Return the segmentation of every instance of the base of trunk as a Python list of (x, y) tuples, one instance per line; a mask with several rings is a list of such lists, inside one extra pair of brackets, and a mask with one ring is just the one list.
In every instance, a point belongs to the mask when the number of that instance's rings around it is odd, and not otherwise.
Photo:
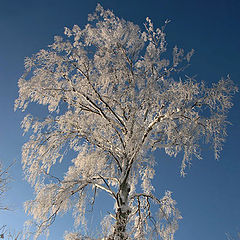
[(129, 216), (130, 211), (124, 212), (121, 211), (121, 208), (118, 208), (116, 215), (116, 222), (114, 228), (114, 233), (110, 236), (109, 236), (108, 240), (127, 240), (128, 238), (126, 232), (126, 227), (128, 219), (128, 214)]

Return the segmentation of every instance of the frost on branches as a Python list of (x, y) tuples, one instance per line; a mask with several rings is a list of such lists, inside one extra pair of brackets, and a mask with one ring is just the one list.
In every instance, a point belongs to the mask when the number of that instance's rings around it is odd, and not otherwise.
[[(118, 18), (111, 12), (98, 5), (95, 13), (89, 16), (89, 23), (82, 29), (76, 25), (71, 29), (65, 28), (65, 37), (55, 37), (54, 43), (46, 50), (41, 50), (30, 58), (25, 59), (26, 71), (19, 81), (19, 96), (15, 103), (15, 108), (25, 110), (31, 101), (48, 107), (49, 115), (40, 121), (29, 114), (25, 117), (22, 123), (23, 130), (31, 135), (28, 142), (23, 146), (22, 153), (23, 166), (28, 181), (34, 186), (36, 197), (25, 204), (26, 211), (33, 216), (36, 237), (48, 229), (58, 215), (73, 208), (76, 225), (82, 226), (86, 223), (84, 217), (88, 204), (93, 204), (98, 191), (104, 191), (115, 200), (115, 205), (111, 213), (103, 219), (103, 237), (108, 240), (127, 239), (157, 239), (172, 240), (178, 227), (178, 221), (181, 217), (169, 190), (160, 198), (154, 195), (154, 188), (151, 183), (154, 176), (154, 160), (151, 153), (158, 149), (164, 149), (167, 154), (174, 157), (182, 152), (181, 175), (185, 174), (184, 170), (193, 157), (200, 158), (200, 144), (205, 143), (212, 143), (217, 159), (226, 135), (226, 113), (232, 105), (231, 96), (237, 90), (229, 78), (223, 79), (209, 88), (191, 78), (179, 79), (175, 74), (185, 69), (194, 51), (185, 54), (183, 50), (176, 47), (173, 50), (173, 56), (167, 59), (165, 33), (165, 27), (154, 29), (151, 19), (147, 18), (144, 32), (135, 24)], [(60, 176), (55, 176), (52, 166), (61, 162), (70, 165), (67, 172)], [(67, 233), (65, 239), (83, 239), (79, 233)], [(70, 159), (68, 151), (75, 153), (75, 157)], [(150, 210), (158, 208), (154, 215)]]

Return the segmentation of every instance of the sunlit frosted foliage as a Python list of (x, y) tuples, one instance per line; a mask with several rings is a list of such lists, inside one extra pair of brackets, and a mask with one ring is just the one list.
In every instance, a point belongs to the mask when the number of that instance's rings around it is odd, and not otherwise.
[[(54, 221), (57, 215), (73, 209), (76, 225), (85, 225), (86, 206), (94, 204), (98, 191), (106, 191), (115, 201), (115, 207), (103, 222), (103, 237), (108, 240), (125, 239), (157, 239), (172, 240), (178, 227), (178, 221), (181, 217), (168, 190), (163, 197), (154, 196), (154, 188), (151, 181), (154, 177), (154, 165), (157, 160), (150, 154), (157, 149), (164, 149), (167, 154), (174, 157), (182, 152), (181, 175), (185, 175), (185, 169), (193, 157), (201, 158), (200, 145), (205, 142), (213, 145), (216, 159), (218, 158), (226, 135), (226, 113), (232, 105), (231, 96), (237, 90), (228, 76), (209, 88), (190, 77), (180, 79), (175, 76), (186, 68), (194, 50), (186, 53), (175, 45), (172, 57), (168, 58), (165, 30), (167, 20), (163, 27), (155, 29), (151, 20), (147, 17), (144, 32), (135, 24), (116, 17), (112, 12), (98, 5), (95, 12), (89, 16), (89, 23), (82, 29), (76, 25), (71, 29), (65, 28), (65, 37), (56, 37), (47, 50), (41, 50), (30, 58), (25, 59), (26, 72), (19, 80), (19, 96), (15, 103), (15, 108), (25, 110), (31, 101), (48, 107), (49, 115), (41, 121), (28, 114), (21, 123), (25, 133), (29, 133), (30, 137), (23, 147), (22, 156), (23, 166), (28, 180), (35, 188), (36, 199), (25, 203), (26, 211), (33, 216), (36, 224), (36, 237)], [(58, 164), (63, 161), (70, 167), (62, 176), (56, 176), (53, 165)], [(65, 236), (66, 240), (79, 239), (80, 234), (70, 233)], [(157, 214), (153, 214), (152, 208), (158, 209)]]

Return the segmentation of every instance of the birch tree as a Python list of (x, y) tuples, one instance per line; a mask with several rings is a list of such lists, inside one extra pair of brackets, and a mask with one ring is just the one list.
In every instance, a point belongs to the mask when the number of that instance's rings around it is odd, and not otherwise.
[(237, 238), (234, 238), (230, 233), (226, 233), (227, 240), (235, 240), (240, 239), (240, 232), (237, 232)]
[[(95, 12), (89, 16), (89, 23), (82, 29), (75, 24), (72, 29), (66, 28), (63, 37), (57, 36), (47, 50), (42, 50), (25, 60), (25, 72), (18, 82), (19, 96), (15, 103), (15, 109), (25, 110), (31, 102), (46, 106), (49, 114), (41, 120), (27, 113), (22, 123), (22, 129), (31, 136), (22, 149), (22, 162), (26, 177), (35, 189), (35, 198), (25, 203), (26, 211), (33, 217), (35, 229), (35, 238), (48, 229), (58, 215), (72, 209), (75, 223), (82, 226), (86, 223), (84, 218), (88, 204), (94, 204), (98, 191), (104, 191), (116, 202), (111, 212), (103, 219), (103, 237), (108, 240), (127, 239), (157, 239), (172, 240), (178, 227), (178, 221), (181, 217), (169, 190), (162, 196), (155, 196), (151, 181), (154, 177), (156, 160), (153, 154), (156, 149), (163, 149), (170, 157), (182, 156), (180, 173), (184, 176), (186, 167), (191, 162), (192, 157), (200, 159), (200, 148), (203, 143), (212, 144), (215, 154), (218, 159), (226, 134), (226, 114), (232, 105), (231, 100), (233, 93), (237, 90), (228, 75), (210, 87), (189, 77), (180, 78), (179, 75), (189, 63), (193, 50), (186, 53), (176, 46), (170, 55), (167, 49), (165, 30), (166, 23), (160, 28), (155, 29), (151, 20), (147, 17), (144, 30), (134, 23), (118, 18), (111, 10), (104, 10), (99, 4)], [(69, 165), (68, 170), (60, 176), (56, 175), (52, 167), (61, 163)], [(80, 233), (68, 233), (64, 239), (81, 239)]]
[(11, 232), (10, 229), (5, 225), (4, 225), (0, 227), (0, 239), (13, 240), (22, 240), (22, 237), (21, 232), (13, 232), (15, 231)]
[[(1, 163), (0, 165), (0, 198), (2, 198), (2, 196), (6, 189), (6, 179), (4, 175), (5, 173), (2, 169)], [(4, 207), (0, 206), (0, 210), (6, 209)]]
[[(14, 162), (9, 165), (7, 166), (9, 167), (4, 168), (2, 163), (0, 161), (0, 214), (3, 212), (1, 211), (10, 210), (6, 205), (2, 205), (1, 201), (4, 199), (7, 189), (7, 187), (11, 179), (8, 173), (9, 169), (14, 165)], [(0, 229), (0, 239), (5, 239), (7, 238), (9, 240), (20, 240), (20, 236), (21, 234), (19, 231), (18, 233), (10, 231), (7, 225), (2, 225), (2, 223), (1, 222)]]
[(0, 213), (4, 210), (8, 210), (8, 207), (4, 206), (3, 206), (1, 202), (4, 197), (5, 194), (7, 190), (7, 185), (10, 179), (8, 173), (9, 168), (14, 164), (9, 165), (8, 167), (4, 169), (3, 165), (0, 161)]

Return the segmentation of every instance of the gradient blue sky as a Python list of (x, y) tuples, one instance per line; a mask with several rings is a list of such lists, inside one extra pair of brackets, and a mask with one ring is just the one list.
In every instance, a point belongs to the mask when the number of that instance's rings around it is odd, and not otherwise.
[[(190, 75), (197, 75), (197, 80), (203, 80), (209, 83), (217, 81), (220, 77), (229, 74), (239, 87), (240, 78), (240, 0), (234, 0), (112, 0), (40, 0), (0, 0), (0, 132), (0, 159), (6, 167), (16, 159), (16, 164), (9, 171), (12, 179), (4, 201), (13, 211), (0, 213), (0, 225), (7, 224), (11, 229), (20, 230), (27, 217), (23, 210), (23, 202), (31, 198), (32, 194), (31, 187), (23, 180), (24, 176), (21, 170), (21, 146), (26, 140), (20, 128), (20, 122), (25, 114), (13, 111), (14, 100), (17, 96), (17, 80), (24, 71), (23, 64), (24, 57), (30, 56), (41, 48), (46, 48), (53, 40), (53, 36), (62, 34), (65, 26), (70, 27), (77, 23), (82, 28), (87, 22), (87, 15), (95, 10), (97, 2), (101, 3), (103, 7), (112, 9), (116, 15), (139, 24), (141, 28), (148, 15), (156, 26), (160, 26), (166, 19), (172, 20), (167, 29), (167, 40), (171, 49), (175, 44), (187, 50), (195, 49), (191, 67), (185, 72)], [(240, 145), (240, 114), (239, 107), (240, 97), (238, 93), (233, 100), (235, 104), (229, 115), (229, 120), (233, 123), (228, 129), (228, 136), (219, 162), (214, 160), (213, 152), (206, 146), (203, 150), (203, 160), (194, 160), (185, 178), (181, 178), (179, 173), (180, 159), (168, 159), (165, 155), (157, 154), (159, 162), (155, 179), (156, 193), (160, 193), (168, 189), (172, 191), (183, 217), (175, 240), (225, 240), (225, 232), (235, 233), (240, 230)], [(60, 217), (52, 227), (49, 240), (59, 240), (65, 230), (71, 230), (72, 224), (70, 214), (66, 217)], [(107, 206), (97, 201), (97, 207), (103, 207), (102, 214)], [(95, 228), (94, 217), (89, 219), (92, 229)], [(29, 111), (38, 112), (36, 108), (32, 107)]]

